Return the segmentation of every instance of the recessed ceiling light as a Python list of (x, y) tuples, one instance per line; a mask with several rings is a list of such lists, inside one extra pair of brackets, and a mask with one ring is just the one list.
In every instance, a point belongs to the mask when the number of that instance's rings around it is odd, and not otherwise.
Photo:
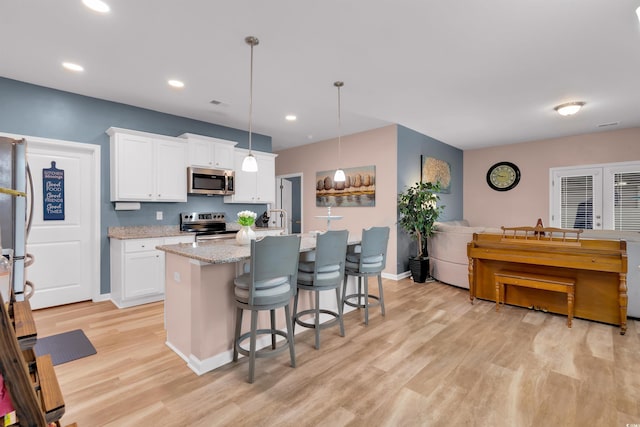
[(297, 119), (298, 118), (294, 115), (289, 115), (285, 116), (285, 118), (287, 121), (296, 121)]
[(561, 116), (567, 116), (576, 114), (585, 104), (585, 102), (568, 102), (554, 107), (554, 110), (558, 112)]
[(639, 6), (636, 10), (636, 12), (639, 22), (640, 20), (640, 8)]
[(110, 9), (109, 5), (104, 2), (100, 0), (82, 0), (83, 4), (87, 7), (94, 11), (101, 13), (107, 13), (111, 10)]
[(182, 81), (176, 80), (168, 80), (168, 84), (173, 87), (176, 88), (182, 88), (184, 87), (184, 83)]
[(81, 65), (69, 62), (63, 62), (62, 65), (64, 68), (71, 71), (80, 72), (84, 71), (84, 69)]

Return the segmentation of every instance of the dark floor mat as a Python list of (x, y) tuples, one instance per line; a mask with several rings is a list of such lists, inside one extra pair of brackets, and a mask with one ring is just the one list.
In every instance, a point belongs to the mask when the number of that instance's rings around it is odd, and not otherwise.
[(96, 354), (96, 350), (82, 330), (79, 329), (43, 338), (38, 338), (34, 349), (37, 356), (46, 354), (50, 354), (54, 366), (91, 355)]

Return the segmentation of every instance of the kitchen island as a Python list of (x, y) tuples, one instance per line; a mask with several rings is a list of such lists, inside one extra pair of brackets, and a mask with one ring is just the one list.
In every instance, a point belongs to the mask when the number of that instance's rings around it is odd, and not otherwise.
[[(194, 372), (200, 375), (232, 361), (235, 319), (234, 279), (248, 268), (248, 262), (250, 258), (250, 247), (238, 245), (235, 240), (221, 240), (199, 243), (158, 246), (157, 249), (165, 252), (165, 314), (166, 344), (180, 356)], [(301, 256), (315, 249), (316, 241), (313, 235), (303, 234), (301, 240)], [(336, 309), (335, 295), (328, 292), (325, 300), (321, 294), (321, 304), (330, 309)], [(301, 311), (311, 307), (311, 293), (303, 293), (300, 297), (299, 306)], [(259, 325), (268, 325), (270, 313), (266, 312), (259, 315)], [(258, 341), (258, 349), (270, 343), (270, 336)], [(284, 326), (284, 314), (279, 312), (277, 322), (279, 327)], [(349, 245), (357, 244), (359, 240), (349, 239)], [(243, 329), (248, 329), (248, 315)], [(352, 282), (349, 287), (356, 287)], [(354, 291), (348, 288), (348, 292)]]

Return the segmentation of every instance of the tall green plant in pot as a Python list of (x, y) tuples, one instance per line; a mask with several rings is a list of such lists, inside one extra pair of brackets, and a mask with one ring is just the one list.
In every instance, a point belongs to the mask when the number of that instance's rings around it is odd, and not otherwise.
[(413, 239), (417, 240), (417, 256), (409, 258), (409, 265), (414, 282), (424, 283), (429, 274), (429, 259), (427, 249), (427, 240), (433, 233), (434, 229), (433, 227), (443, 210), (445, 206), (438, 206), (439, 197), (437, 193), (440, 191), (440, 183), (430, 183), (418, 182), (403, 192), (399, 194), (398, 204), (399, 214), (399, 224), (403, 230), (407, 232)]

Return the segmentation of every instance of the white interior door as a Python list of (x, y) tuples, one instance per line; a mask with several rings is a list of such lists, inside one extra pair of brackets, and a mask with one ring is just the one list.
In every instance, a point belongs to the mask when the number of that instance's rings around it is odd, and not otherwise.
[[(41, 308), (92, 299), (93, 295), (99, 293), (99, 207), (100, 193), (99, 180), (100, 172), (99, 163), (100, 146), (39, 139), (27, 137), (27, 157), (33, 178), (34, 192), (31, 196), (34, 202), (32, 226), (27, 242), (27, 252), (34, 255), (34, 263), (26, 269), (26, 279), (34, 283), (35, 292), (29, 301), (33, 309)], [(47, 220), (44, 215), (45, 207), (43, 188), (43, 169), (50, 169), (53, 161), (57, 170), (64, 170), (64, 219)]]

